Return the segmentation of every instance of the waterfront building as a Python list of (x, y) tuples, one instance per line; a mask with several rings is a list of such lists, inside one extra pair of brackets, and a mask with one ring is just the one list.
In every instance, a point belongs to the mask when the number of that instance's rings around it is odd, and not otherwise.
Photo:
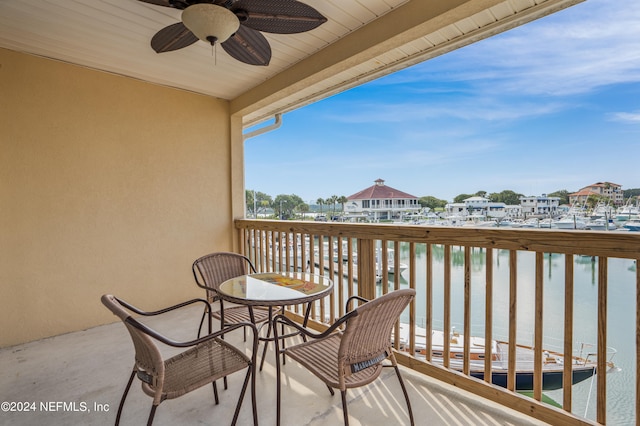
[(538, 215), (550, 215), (554, 216), (558, 214), (559, 203), (560, 199), (559, 197), (550, 197), (543, 193), (541, 196), (532, 196), (520, 197), (522, 212), (525, 215), (533, 214)]
[(386, 220), (400, 218), (404, 215), (419, 212), (421, 207), (416, 196), (409, 194), (386, 185), (384, 179), (377, 179), (374, 185), (364, 189), (352, 195), (347, 197), (347, 202), (345, 206), (345, 212), (351, 217), (367, 217), (373, 220)]
[(571, 205), (584, 205), (589, 197), (590, 196), (604, 197), (609, 199), (611, 204), (618, 206), (624, 205), (624, 195), (621, 185), (609, 182), (598, 182), (582, 188), (578, 191), (569, 195), (569, 201)]
[[(493, 218), (504, 218), (507, 214), (507, 207), (505, 203), (501, 202), (492, 202), (487, 198), (479, 196), (474, 196), (464, 200), (462, 203), (448, 203), (445, 207), (448, 216), (455, 216), (457, 215), (465, 217), (471, 215), (475, 215)], [(513, 208), (510, 209), (512, 212)]]

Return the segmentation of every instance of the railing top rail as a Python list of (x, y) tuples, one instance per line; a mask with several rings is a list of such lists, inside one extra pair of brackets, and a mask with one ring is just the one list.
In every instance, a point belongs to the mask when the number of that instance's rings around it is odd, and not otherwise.
[(298, 233), (350, 238), (396, 240), (419, 243), (455, 245), (536, 252), (544, 252), (635, 259), (640, 258), (640, 233), (612, 231), (588, 231), (584, 230), (570, 231), (555, 229), (511, 229), (503, 228), (432, 226), (416, 225), (345, 223), (333, 223), (301, 221), (258, 220), (236, 219), (235, 223), (236, 229), (258, 229), (266, 231)]

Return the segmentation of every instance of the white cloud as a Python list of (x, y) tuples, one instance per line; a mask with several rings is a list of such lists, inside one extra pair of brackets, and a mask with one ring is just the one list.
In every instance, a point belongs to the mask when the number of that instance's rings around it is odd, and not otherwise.
[(588, 92), (606, 85), (640, 81), (640, 3), (636, 0), (615, 0), (615, 6), (611, 0), (589, 0), (566, 10), (421, 64), (380, 84), (395, 84), (421, 81), (446, 82), (464, 82), (473, 87), (474, 92), (527, 95), (566, 95)]
[(633, 112), (620, 112), (612, 114), (611, 115), (612, 120), (621, 122), (636, 123), (640, 123), (640, 110)]

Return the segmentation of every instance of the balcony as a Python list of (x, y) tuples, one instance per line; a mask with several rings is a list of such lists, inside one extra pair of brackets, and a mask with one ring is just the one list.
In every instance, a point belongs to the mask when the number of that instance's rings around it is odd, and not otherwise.
[[(0, 424), (23, 425), (46, 424), (53, 426), (74, 424), (93, 425), (113, 424), (121, 395), (133, 364), (133, 347), (124, 326), (119, 322), (16, 346), (0, 349), (0, 390), (3, 400), (27, 405), (29, 412), (0, 412)], [(403, 371), (416, 419), (430, 419), (430, 424), (464, 424), (485, 425), (504, 424), (539, 425), (544, 423), (523, 416), (515, 411), (404, 367)], [(323, 383), (289, 360), (282, 370), (287, 374), (283, 384), (283, 425), (342, 425), (342, 413), (339, 395), (332, 397)], [(211, 387), (206, 386), (178, 399), (165, 401), (157, 409), (154, 425), (198, 424), (203, 423), (230, 424), (242, 380), (242, 374), (229, 377), (229, 389), (225, 391), (220, 385), (220, 406), (214, 406)], [(389, 369), (375, 384), (348, 392), (351, 425), (408, 424), (404, 401), (395, 375)], [(276, 386), (273, 349), (269, 349), (263, 371), (257, 374), (257, 395), (260, 425), (275, 425), (275, 396)], [(201, 313), (195, 306), (146, 322), (176, 339), (189, 339), (195, 336)], [(145, 424), (152, 400), (141, 392), (139, 382), (131, 388), (121, 419), (123, 425)], [(238, 425), (252, 425), (250, 399), (246, 395)], [(234, 344), (243, 347), (242, 332), (231, 336)]]

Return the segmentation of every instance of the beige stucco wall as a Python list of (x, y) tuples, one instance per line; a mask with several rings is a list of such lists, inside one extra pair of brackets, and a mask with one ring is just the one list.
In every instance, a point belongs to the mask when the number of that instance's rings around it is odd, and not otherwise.
[(191, 275), (191, 262), (197, 257), (210, 251), (230, 249), (233, 242), (231, 228), (231, 181), (242, 175), (230, 169), (230, 125), (228, 102), (11, 51), (0, 49), (0, 299), (0, 348), (116, 320), (100, 303), (102, 293), (113, 293), (145, 308), (155, 308), (200, 295)]

